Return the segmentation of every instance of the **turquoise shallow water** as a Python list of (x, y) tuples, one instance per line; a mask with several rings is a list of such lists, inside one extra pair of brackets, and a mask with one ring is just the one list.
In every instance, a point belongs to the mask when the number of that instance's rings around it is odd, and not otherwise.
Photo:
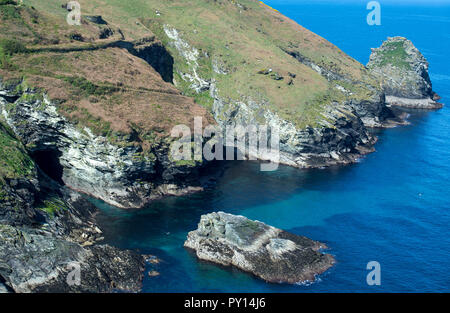
[[(322, 170), (300, 170), (282, 166), (277, 172), (260, 172), (258, 163), (230, 162), (215, 186), (203, 193), (181, 198), (171, 198), (151, 204), (148, 208), (137, 211), (121, 211), (94, 200), (102, 210), (97, 219), (105, 231), (105, 241), (124, 248), (138, 249), (143, 253), (157, 254), (164, 261), (155, 268), (162, 274), (158, 277), (144, 279), (144, 292), (365, 292), (407, 292), (450, 291), (449, 259), (450, 255), (449, 225), (450, 221), (450, 112), (448, 106), (437, 112), (411, 112), (410, 125), (378, 132), (377, 151), (351, 166)], [(317, 281), (308, 285), (287, 285), (267, 284), (239, 271), (201, 262), (182, 247), (188, 231), (195, 229), (201, 214), (218, 210), (243, 215), (326, 243), (338, 262), (334, 268), (319, 277)], [(378, 47), (387, 36), (400, 35), (410, 38), (429, 60), (434, 89), (442, 96), (444, 104), (450, 98), (450, 66), (448, 62), (450, 47), (450, 7), (382, 6), (382, 27), (369, 27), (365, 22), (365, 4), (294, 4), (290, 1), (265, 1), (270, 5), (337, 45), (362, 63), (367, 63), (371, 47)], [(373, 260), (381, 263), (381, 286), (366, 285), (367, 263)]]

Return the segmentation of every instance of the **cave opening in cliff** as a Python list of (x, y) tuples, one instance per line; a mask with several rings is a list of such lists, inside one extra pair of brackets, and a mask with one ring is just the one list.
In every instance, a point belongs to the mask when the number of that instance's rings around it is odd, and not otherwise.
[(59, 161), (62, 154), (59, 150), (44, 150), (42, 151), (37, 151), (32, 154), (32, 157), (41, 170), (49, 177), (60, 184), (64, 184), (62, 179), (63, 173), (63, 168)]

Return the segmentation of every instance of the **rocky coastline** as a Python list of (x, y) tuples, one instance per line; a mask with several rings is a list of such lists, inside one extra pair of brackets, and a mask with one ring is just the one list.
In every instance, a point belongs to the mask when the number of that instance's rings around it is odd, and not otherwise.
[[(276, 12), (268, 11), (255, 0), (250, 11), (264, 16), (269, 26), (249, 24), (248, 31), (256, 31), (252, 36), (272, 36), (273, 40), (254, 40), (254, 46), (264, 42), (267, 46), (258, 46), (262, 54), (252, 60), (255, 49), (229, 49), (233, 43), (202, 42), (207, 36), (196, 36), (203, 30), (179, 31), (190, 24), (177, 27), (162, 19), (171, 17), (163, 13), (155, 24), (142, 19), (124, 32), (107, 21), (114, 16), (87, 18), (77, 34), (68, 26), (50, 37), (39, 25), (59, 25), (59, 20), (50, 15), (42, 15), (33, 7), (12, 3), (0, 4), (1, 8), (27, 17), (22, 24), (2, 19), (2, 26), (23, 32), (26, 46), (10, 38), (0, 38), (0, 202), (0, 292), (140, 292), (146, 258), (134, 251), (125, 251), (102, 243), (103, 237), (94, 217), (97, 208), (84, 198), (86, 194), (122, 209), (141, 208), (150, 202), (168, 196), (180, 196), (203, 190), (201, 171), (211, 163), (205, 159), (175, 161), (169, 153), (175, 139), (168, 135), (172, 127), (180, 123), (191, 125), (193, 116), (199, 116), (224, 129), (230, 126), (265, 125), (280, 132), (279, 159), (248, 150), (245, 156), (301, 168), (317, 168), (354, 163), (362, 156), (375, 150), (376, 138), (369, 129), (404, 125), (404, 119), (392, 108), (436, 109), (442, 107), (432, 85), (428, 72), (428, 62), (410, 41), (401, 37), (388, 38), (379, 49), (374, 49), (366, 68), (323, 39), (295, 24)], [(312, 280), (334, 264), (334, 257), (321, 251), (326, 245), (246, 218), (220, 212), (202, 216), (198, 230), (189, 233), (185, 246), (195, 251), (198, 258), (250, 272), (266, 281), (296, 283)], [(217, 12), (241, 20), (247, 10), (237, 12), (235, 5), (227, 4), (227, 11), (213, 7)], [(73, 263), (79, 264), (82, 278), (79, 284), (67, 284)], [(219, 53), (213, 55), (206, 48), (212, 44)], [(29, 19), (44, 22), (27, 24)], [(75, 59), (79, 67), (70, 67)]]

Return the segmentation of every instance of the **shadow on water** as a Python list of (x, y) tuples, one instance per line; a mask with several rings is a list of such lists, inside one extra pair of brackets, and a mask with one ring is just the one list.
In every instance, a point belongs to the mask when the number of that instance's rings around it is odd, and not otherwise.
[(294, 194), (300, 194), (303, 189), (314, 190), (324, 189), (327, 185), (331, 185), (351, 170), (351, 166), (331, 168), (321, 170), (317, 169), (303, 170), (280, 165), (279, 170), (272, 172), (260, 172), (260, 166), (258, 162), (231, 161), (226, 164), (224, 174), (212, 185), (202, 192), (182, 197), (171, 197), (153, 202), (142, 209), (125, 210), (113, 207), (97, 199), (90, 199), (100, 210), (97, 219), (98, 223), (106, 229), (105, 233), (106, 237), (123, 237), (126, 242), (136, 235), (156, 236), (184, 231), (186, 232), (195, 228), (202, 214), (220, 210), (232, 213), (237, 213), (248, 207), (253, 207), (260, 204), (271, 204), (287, 199)]

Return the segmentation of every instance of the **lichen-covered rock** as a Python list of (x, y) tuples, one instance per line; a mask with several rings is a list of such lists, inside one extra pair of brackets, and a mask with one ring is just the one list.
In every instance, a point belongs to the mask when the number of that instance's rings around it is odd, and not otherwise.
[(197, 230), (190, 232), (184, 246), (194, 250), (199, 259), (227, 266), (232, 265), (240, 269), (251, 273), (268, 282), (279, 283), (283, 282), (292, 283), (297, 283), (314, 280), (316, 275), (324, 272), (334, 264), (334, 259), (331, 255), (321, 253), (320, 249), (327, 248), (322, 243), (275, 228), (258, 221), (253, 221), (244, 217), (218, 212), (202, 216)]
[(435, 101), (440, 99), (433, 91), (431, 80), (428, 73), (429, 63), (411, 41), (403, 37), (389, 37), (380, 48), (372, 49), (370, 60), (367, 66), (374, 75), (380, 78), (382, 86), (386, 94), (386, 102), (392, 105), (396, 105), (413, 108), (428, 108), (432, 109), (441, 107), (443, 106)]
[[(0, 225), (0, 277), (7, 290), (17, 292), (107, 292), (115, 290), (139, 291), (141, 287), (142, 274), (144, 267), (144, 260), (142, 256), (130, 251), (123, 251), (106, 245), (84, 248), (75, 243), (56, 237), (48, 231), (28, 228), (19, 228), (8, 225)], [(80, 278), (79, 283), (73, 284), (67, 282), (68, 275), (73, 269), (73, 264), (80, 264)]]
[[(103, 239), (101, 230), (97, 227), (93, 218), (96, 208), (79, 194), (61, 186), (46, 176), (35, 164), (11, 129), (5, 125), (0, 117), (0, 292), (107, 292), (115, 290), (140, 291), (145, 259), (136, 253), (98, 244)], [(67, 267), (74, 262), (80, 263), (81, 277), (80, 285), (69, 285), (66, 280), (68, 274), (71, 270)]]

